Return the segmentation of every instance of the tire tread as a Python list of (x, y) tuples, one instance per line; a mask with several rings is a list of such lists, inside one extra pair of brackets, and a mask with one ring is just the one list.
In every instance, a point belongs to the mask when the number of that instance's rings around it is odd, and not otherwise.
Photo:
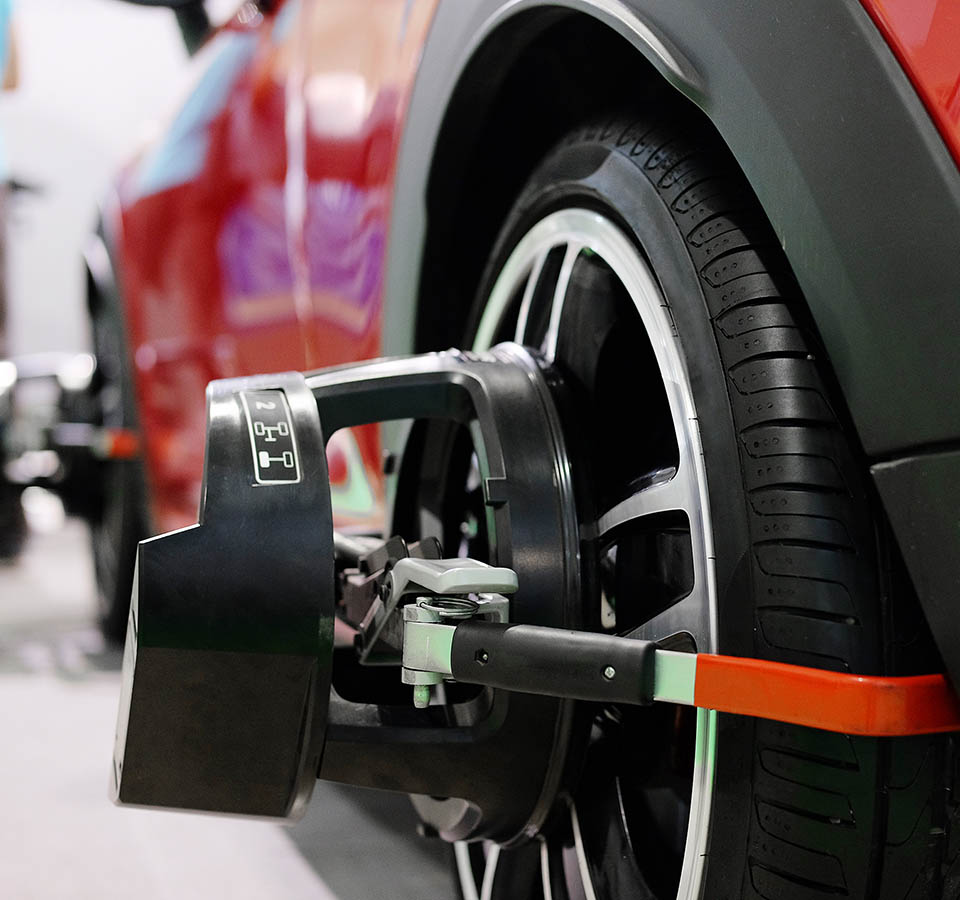
[[(831, 382), (800, 292), (746, 182), (711, 138), (668, 123), (618, 120), (587, 128), (577, 139), (597, 141), (629, 157), (653, 184), (674, 220), (700, 279), (727, 384), (740, 453), (752, 544), (755, 644), (757, 656), (845, 671), (872, 672), (882, 668), (884, 637), (875, 603), (882, 590), (865, 469), (842, 416), (832, 402)], [(754, 803), (741, 896), (783, 899), (844, 896), (942, 898), (944, 883), (960, 886), (960, 842), (957, 838), (958, 805), (951, 802), (948, 818), (933, 757), (945, 759), (944, 739), (899, 740), (891, 750), (885, 742), (759, 722), (753, 767)], [(897, 776), (921, 744), (926, 750), (907, 789), (894, 788)], [(915, 823), (901, 843), (893, 846), (894, 821)]]

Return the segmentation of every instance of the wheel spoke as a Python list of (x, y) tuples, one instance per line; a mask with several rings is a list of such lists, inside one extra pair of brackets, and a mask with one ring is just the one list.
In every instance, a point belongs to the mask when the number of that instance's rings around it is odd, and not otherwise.
[(544, 900), (554, 900), (551, 881), (552, 883), (550, 860), (550, 849), (547, 841), (543, 841), (541, 844), (540, 858), (541, 862), (541, 880), (543, 896)]
[(597, 534), (601, 539), (620, 527), (662, 514), (681, 512), (686, 515), (692, 548), (693, 580), (691, 590), (679, 600), (633, 629), (629, 634), (640, 639), (658, 641), (684, 633), (691, 634), (700, 651), (709, 651), (713, 634), (707, 556), (701, 522), (698, 515), (700, 496), (698, 483), (692, 475), (690, 465), (682, 458), (680, 468), (668, 479), (654, 482), (621, 501), (603, 513), (597, 520)]
[(460, 841), (454, 844), (454, 849), (463, 900), (479, 900), (472, 869), (469, 846), (466, 842)]
[(490, 844), (486, 858), (486, 862), (483, 880), (480, 893), (480, 900), (491, 900), (492, 897), (497, 867), (501, 850), (499, 845), (495, 844)]
[(648, 641), (663, 642), (672, 637), (690, 634), (697, 646), (697, 651), (709, 651), (710, 613), (707, 591), (705, 587), (706, 580), (701, 573), (695, 571), (694, 588), (689, 594), (629, 632), (630, 637)]
[(597, 523), (597, 533), (601, 538), (620, 526), (647, 517), (670, 512), (684, 512), (689, 516), (694, 511), (698, 494), (696, 485), (687, 475), (687, 469), (682, 464), (680, 469), (667, 480), (654, 482), (619, 502), (599, 516)]
[(575, 804), (570, 805), (571, 821), (578, 867), (586, 900), (597, 900), (596, 894), (593, 887), (589, 864)]
[[(579, 879), (579, 865), (576, 861), (576, 853), (575, 848), (565, 843), (555, 835), (550, 839), (542, 841), (540, 849), (540, 869), (543, 900), (585, 900), (584, 892)], [(570, 880), (572, 873), (576, 873), (574, 882)]]
[(516, 325), (514, 339), (518, 343), (523, 343), (523, 338), (526, 331), (533, 298), (548, 255), (548, 250), (542, 250), (536, 258), (531, 269), (526, 282)]
[(542, 346), (543, 353), (547, 360), (551, 362), (555, 359), (561, 317), (573, 270), (578, 257), (583, 248), (581, 244), (572, 242), (568, 244), (556, 283), (551, 307), (549, 324)]

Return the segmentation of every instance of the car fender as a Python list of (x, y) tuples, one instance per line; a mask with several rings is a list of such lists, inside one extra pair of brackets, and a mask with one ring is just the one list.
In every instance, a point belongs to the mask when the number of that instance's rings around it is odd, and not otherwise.
[[(547, 5), (535, 0), (480, 0), (474, 3), (441, 0), (428, 37), (409, 108), (398, 165), (388, 254), (385, 353), (412, 349), (422, 250), (428, 227), (425, 193), (436, 160), (435, 149), (458, 81), (482, 42), (507, 33), (522, 13), (572, 11), (591, 16), (624, 37), (669, 83), (703, 110), (727, 144), (761, 201), (803, 290), (866, 452), (872, 457), (890, 457), (905, 449), (960, 438), (960, 406), (953, 402), (960, 366), (951, 337), (960, 331), (960, 267), (956, 267), (956, 237), (960, 232), (960, 175), (930, 117), (879, 32), (856, 0), (816, 6), (748, 0), (733, 7), (695, 0), (660, 5), (653, 0), (565, 0)], [(523, 52), (521, 42), (504, 43), (505, 52)]]

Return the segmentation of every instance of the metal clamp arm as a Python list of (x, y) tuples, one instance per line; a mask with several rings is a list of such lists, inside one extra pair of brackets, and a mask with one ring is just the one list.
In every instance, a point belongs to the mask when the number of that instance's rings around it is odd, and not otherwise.
[(943, 674), (902, 677), (859, 676), (760, 660), (662, 650), (653, 643), (628, 638), (536, 626), (470, 621), (455, 625), (407, 622), (404, 640), (404, 666), (461, 681), (522, 692), (609, 703), (644, 704), (663, 701), (792, 723), (841, 733), (874, 736), (898, 736), (960, 730), (960, 702)]

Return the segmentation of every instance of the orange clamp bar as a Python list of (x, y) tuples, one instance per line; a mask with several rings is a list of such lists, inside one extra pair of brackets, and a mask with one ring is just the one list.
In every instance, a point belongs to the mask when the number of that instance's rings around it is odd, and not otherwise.
[(699, 707), (781, 721), (848, 734), (875, 736), (902, 736), (960, 730), (960, 700), (943, 674), (902, 677), (861, 676), (760, 660), (705, 654), (698, 654), (694, 702)]

